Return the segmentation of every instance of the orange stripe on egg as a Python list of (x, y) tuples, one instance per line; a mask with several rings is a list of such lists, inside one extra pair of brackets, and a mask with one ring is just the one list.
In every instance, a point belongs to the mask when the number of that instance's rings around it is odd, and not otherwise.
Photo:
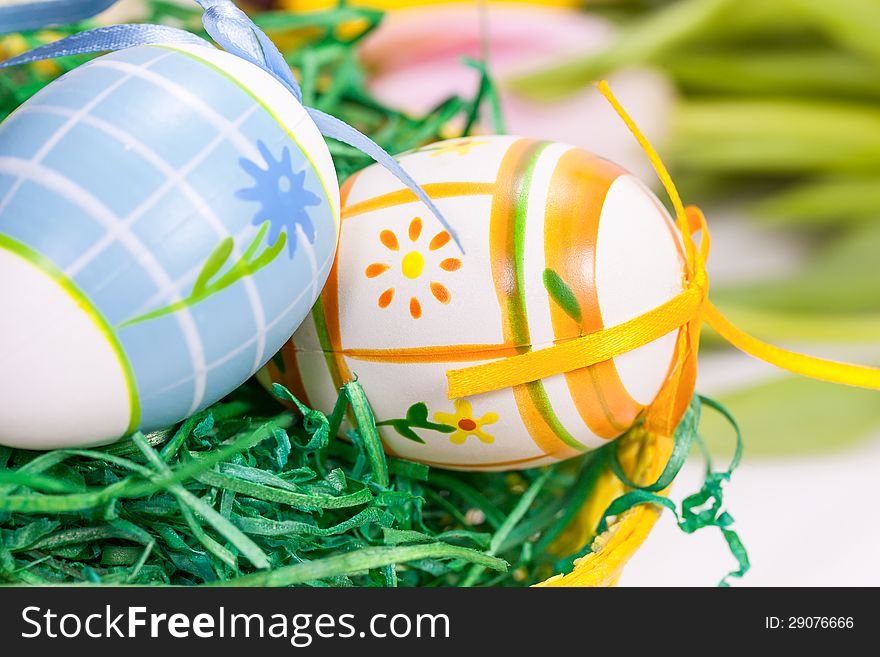
[[(338, 305), (338, 260), (339, 246), (323, 292), (313, 308), (312, 315), (319, 340), (324, 353), (330, 375), (337, 389), (341, 388), (343, 384), (351, 380), (351, 376), (341, 351), (340, 323)], [(360, 171), (350, 176), (340, 188), (340, 199), (343, 212), (355, 184), (361, 173)]]
[[(491, 208), (489, 245), (491, 269), (501, 314), (504, 341), (520, 354), (530, 349), (531, 339), (525, 305), (522, 263), (524, 225), (532, 170), (535, 162), (548, 143), (521, 138), (511, 146), (503, 158), (496, 183), (497, 189)], [(523, 422), (533, 440), (545, 454), (561, 459), (577, 455), (583, 448), (562, 426), (551, 407), (542, 382), (513, 386), (512, 391)]]
[(360, 170), (349, 177), (340, 188), (340, 202), (343, 214), (351, 192), (356, 181), (362, 172)]
[(393, 363), (442, 363), (487, 361), (516, 355), (522, 352), (514, 346), (501, 344), (469, 344), (461, 345), (452, 345), (389, 349), (346, 349), (342, 352), (349, 358), (356, 360)]
[[(574, 316), (553, 299), (548, 298), (556, 343), (604, 329), (596, 284), (596, 260), (599, 223), (605, 199), (613, 181), (626, 172), (615, 165), (578, 149), (571, 149), (560, 158), (552, 177), (547, 201), (544, 245), (546, 266), (556, 274), (574, 295), (580, 309), (580, 317)], [(580, 416), (593, 433), (607, 439), (615, 438), (631, 426), (643, 409), (631, 396), (622, 382), (613, 360), (608, 360), (586, 368), (567, 372), (565, 376), (569, 391)]]
[[(337, 245), (337, 254), (325, 285), (323, 292), (313, 307), (311, 314), (328, 369), (330, 375), (336, 390), (340, 390), (344, 384), (352, 380), (352, 376), (342, 352), (338, 295), (338, 258), (339, 248)], [(347, 199), (353, 185), (355, 176), (351, 176), (341, 188), (341, 198)], [(348, 412), (349, 421), (354, 422), (353, 414)]]
[[(342, 216), (343, 220), (359, 215), (409, 203), (414, 203), (420, 201), (410, 189), (403, 189), (378, 196), (347, 206), (343, 203)], [(495, 183), (448, 182), (446, 183), (428, 183), (420, 186), (433, 201), (441, 198), (492, 195), (495, 191)]]

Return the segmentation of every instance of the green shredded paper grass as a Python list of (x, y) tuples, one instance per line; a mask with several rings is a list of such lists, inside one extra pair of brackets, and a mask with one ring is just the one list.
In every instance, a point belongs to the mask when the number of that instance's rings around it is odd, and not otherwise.
[[(357, 382), (345, 386), (336, 412), (329, 417), (301, 406), (302, 416), (280, 408), (259, 386), (249, 383), (225, 401), (167, 431), (135, 436), (107, 448), (58, 450), (42, 454), (0, 447), (0, 578), (8, 583), (198, 584), (352, 586), (439, 586), (531, 583), (552, 573), (555, 558), (545, 553), (546, 542), (560, 532), (568, 509), (577, 509), (590, 490), (583, 473), (599, 460), (600, 451), (577, 462), (522, 473), (468, 474), (446, 472), (385, 456), (363, 392)], [(349, 442), (330, 437), (348, 407), (363, 424), (347, 434)], [(274, 387), (278, 397), (293, 399), (283, 387)]]
[[(524, 586), (571, 569), (573, 558), (589, 551), (589, 541), (578, 554), (565, 557), (549, 549), (587, 499), (601, 472), (614, 464), (615, 443), (571, 461), (528, 471), (503, 473), (453, 473), (385, 456), (367, 399), (356, 381), (345, 386), (330, 417), (303, 406), (277, 384), (273, 395), (296, 405), (300, 413), (285, 410), (272, 395), (252, 380), (220, 403), (166, 431), (136, 435), (104, 448), (59, 450), (43, 453), (0, 447), (0, 583), (13, 584), (201, 585), (383, 587)], [(381, 22), (381, 12), (345, 7), (319, 14), (264, 13), (254, 20), (271, 35), (307, 30), (308, 37), (283, 51), (303, 82), (304, 102), (351, 123), (394, 154), (446, 137), (441, 131), (456, 117), (463, 117), (466, 134), (485, 104), (501, 124), (494, 88), (479, 62), (462, 62), (483, 71), (476, 99), (450, 98), (423, 117), (411, 117), (380, 104), (366, 90), (353, 45)], [(730, 475), (709, 472), (704, 490), (685, 501), (679, 523), (688, 532), (704, 526), (718, 526), (725, 534), (743, 573), (748, 559), (721, 506), (721, 484)], [(85, 60), (57, 61), (55, 72), (34, 65), (0, 73), (0, 117), (4, 117), (54, 77)], [(682, 424), (663, 487), (669, 484), (690, 450), (697, 429), (693, 410)], [(199, 14), (157, 1), (149, 21), (171, 23), (200, 32)], [(330, 145), (341, 180), (370, 163), (365, 155), (340, 143)], [(660, 488), (647, 487), (635, 498), (620, 498), (610, 511), (615, 516), (634, 504), (653, 503), (675, 506), (652, 493)], [(27, 48), (88, 26), (22, 35)], [(358, 428), (338, 437), (344, 414), (354, 416)], [(46, 413), (52, 413), (52, 397), (65, 391), (46, 388)], [(9, 37), (0, 37), (0, 47), (10, 48)]]

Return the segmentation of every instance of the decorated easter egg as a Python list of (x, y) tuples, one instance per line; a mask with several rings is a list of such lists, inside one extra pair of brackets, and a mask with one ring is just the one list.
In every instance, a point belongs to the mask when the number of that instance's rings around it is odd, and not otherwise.
[(342, 188), (342, 227), (337, 259), (321, 297), (310, 316), (260, 376), (280, 382), (305, 403), (329, 412), (343, 383), (357, 376), (372, 406), (388, 453), (443, 468), (497, 470), (532, 467), (567, 458), (601, 445), (627, 431), (656, 397), (672, 367), (677, 331), (608, 361), (527, 384), (453, 400), (447, 398), (447, 370), (485, 363), (558, 344), (630, 320), (672, 299), (683, 289), (684, 257), (677, 229), (661, 203), (643, 183), (614, 164), (571, 146), (506, 136), (480, 137), (442, 142), (401, 156), (400, 161), (433, 199), (459, 234), (464, 253), (421, 203), (378, 166), (369, 167), (348, 181)]
[(78, 68), (35, 95), (0, 126), (0, 444), (37, 449), (109, 442), (136, 429), (147, 431), (172, 424), (213, 403), (245, 381), (284, 344), (312, 307), (330, 270), (338, 238), (339, 191), (331, 158), (317, 127), (281, 83), (270, 74), (237, 57), (206, 46), (140, 46), (106, 55)]

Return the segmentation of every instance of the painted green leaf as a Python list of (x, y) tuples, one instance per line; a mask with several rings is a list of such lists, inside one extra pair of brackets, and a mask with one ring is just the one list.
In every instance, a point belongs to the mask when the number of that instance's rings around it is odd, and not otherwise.
[(260, 227), (256, 235), (242, 256), (242, 260), (249, 262), (252, 260), (264, 238), (270, 225), (269, 221), (265, 221)]
[(415, 403), (407, 410), (407, 418), (412, 424), (423, 423), (427, 421), (428, 413), (427, 405), (423, 402)]
[(454, 433), (457, 429), (448, 425), (431, 422), (427, 421), (419, 426), (423, 428), (435, 431), (442, 433)]
[(232, 252), (234, 245), (234, 241), (232, 237), (225, 237), (218, 245), (206, 260), (198, 277), (194, 285), (192, 296), (197, 297), (203, 293), (209, 282), (220, 270), (227, 261)]
[(582, 321), (582, 312), (574, 292), (570, 288), (554, 270), (547, 268), (543, 274), (543, 279), (544, 285), (553, 300), (574, 320), (579, 323)]
[(378, 422), (376, 424), (377, 427), (390, 426), (401, 436), (419, 444), (425, 444), (425, 441), (412, 430), (408, 422), (402, 419), (395, 419)]
[(281, 233), (278, 238), (275, 244), (266, 249), (255, 259), (251, 262), (248, 262), (247, 273), (251, 274), (255, 273), (275, 260), (285, 247), (287, 242), (287, 233)]
[(411, 406), (407, 412), (407, 420), (411, 426), (426, 429), (443, 433), (453, 433), (456, 429), (447, 425), (431, 422), (428, 418), (428, 410), (427, 405), (422, 401)]
[(286, 246), (286, 234), (282, 232), (274, 245), (265, 249), (259, 256), (251, 260), (266, 229), (265, 223), (244, 255), (228, 268), (222, 276), (214, 278), (229, 258), (234, 247), (233, 238), (227, 237), (219, 244), (207, 259), (189, 297), (119, 324), (121, 328), (173, 313), (193, 305), (229, 287), (247, 276), (251, 276), (274, 261)]
[(425, 444), (425, 442), (419, 435), (415, 433), (405, 421), (397, 420), (390, 423), (397, 433), (403, 437), (420, 444)]
[(255, 247), (259, 245), (260, 234), (249, 247), (245, 254), (222, 276), (211, 285), (210, 294), (216, 293), (234, 284), (243, 278), (254, 274), (275, 260), (285, 247), (287, 239), (286, 233), (281, 233), (275, 244), (263, 250), (258, 256), (254, 259)]
[(398, 434), (408, 439), (421, 444), (425, 444), (425, 441), (417, 434), (413, 430), (413, 428), (419, 428), (444, 433), (453, 433), (456, 429), (447, 425), (435, 423), (428, 420), (428, 410), (427, 405), (423, 402), (418, 402), (409, 407), (406, 414), (406, 418), (386, 420), (377, 423), (377, 426), (392, 426)]

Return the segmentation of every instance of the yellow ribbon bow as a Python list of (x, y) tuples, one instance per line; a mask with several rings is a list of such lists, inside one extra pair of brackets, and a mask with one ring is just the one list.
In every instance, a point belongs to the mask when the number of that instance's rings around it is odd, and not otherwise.
[[(710, 244), (710, 236), (703, 213), (694, 206), (685, 207), (669, 174), (657, 153), (612, 93), (606, 81), (600, 81), (597, 86), (633, 134), (651, 162), (672, 202), (676, 216), (676, 224), (683, 238), (686, 260), (684, 290), (670, 301), (630, 321), (542, 349), (475, 366), (448, 371), (448, 397), (454, 399), (528, 383), (547, 377), (591, 366), (642, 346), (679, 328), (675, 361), (658, 396), (647, 412), (645, 420), (648, 430), (669, 436), (686, 410), (693, 393), (696, 376), (696, 361), (702, 324), (707, 323), (727, 341), (746, 353), (791, 372), (826, 381), (880, 390), (880, 369), (826, 360), (782, 349), (758, 340), (737, 327), (721, 314), (708, 298), (708, 279), (706, 267)], [(693, 238), (698, 232), (699, 244)]]

